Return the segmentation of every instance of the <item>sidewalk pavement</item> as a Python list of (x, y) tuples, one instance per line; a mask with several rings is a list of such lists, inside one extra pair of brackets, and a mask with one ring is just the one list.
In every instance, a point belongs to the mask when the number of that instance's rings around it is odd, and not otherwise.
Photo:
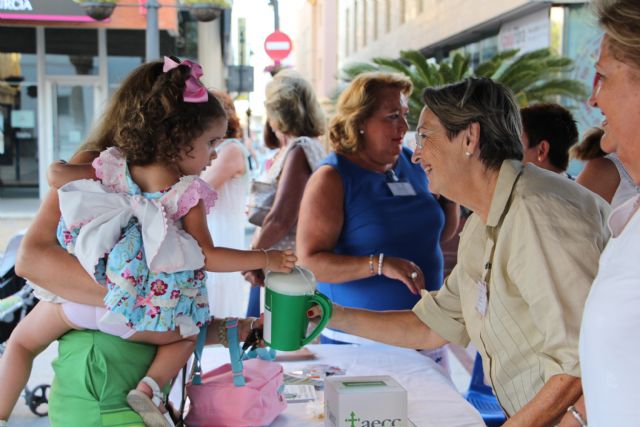
[(0, 218), (5, 219), (28, 218), (33, 218), (40, 205), (40, 199), (34, 198), (0, 198)]
[(14, 199), (0, 198), (0, 253), (3, 252), (11, 237), (18, 232), (28, 227), (32, 221), (40, 205), (40, 199)]
[[(53, 377), (53, 371), (51, 367), (51, 363), (57, 355), (57, 342), (54, 342), (34, 360), (32, 371), (27, 387), (30, 389), (42, 384), (51, 384)], [(50, 423), (47, 417), (40, 417), (32, 413), (25, 401), (24, 397), (20, 397), (9, 420), (9, 427), (49, 427)], [(43, 405), (38, 408), (39, 411), (46, 411), (46, 405)]]
[[(0, 254), (3, 253), (9, 241), (13, 235), (29, 226), (33, 219), (40, 205), (40, 199), (10, 198), (0, 198)], [(57, 343), (53, 343), (35, 359), (28, 386), (31, 389), (42, 384), (50, 384), (53, 378), (53, 372), (51, 368), (51, 363), (57, 354)], [(9, 422), (9, 427), (49, 427), (48, 417), (39, 417), (31, 412), (23, 396), (17, 403)], [(46, 406), (40, 406), (38, 410), (46, 410)]]

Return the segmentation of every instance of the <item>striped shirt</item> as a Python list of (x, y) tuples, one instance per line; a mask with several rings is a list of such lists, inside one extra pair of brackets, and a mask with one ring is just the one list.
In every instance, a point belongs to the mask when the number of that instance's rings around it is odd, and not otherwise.
[[(535, 396), (552, 375), (563, 374), (579, 377), (578, 340), (583, 307), (598, 267), (598, 260), (608, 238), (606, 220), (609, 210), (605, 201), (570, 180), (532, 165), (523, 166), (518, 161), (505, 161), (501, 166), (486, 225), (475, 213), (469, 218), (462, 232), (458, 252), (458, 263), (439, 291), (423, 292), (422, 299), (413, 309), (420, 319), (445, 339), (464, 346), (471, 340), (482, 355), (484, 370), (502, 407), (511, 417)], [(487, 299), (484, 316), (478, 308), (479, 282), (486, 281)]]

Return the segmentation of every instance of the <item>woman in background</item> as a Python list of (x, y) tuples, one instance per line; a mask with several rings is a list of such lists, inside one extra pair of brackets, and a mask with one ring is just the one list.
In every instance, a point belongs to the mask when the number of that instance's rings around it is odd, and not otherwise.
[[(276, 187), (275, 199), (261, 226), (256, 229), (251, 245), (253, 249), (288, 248), (295, 249), (299, 206), (307, 181), (326, 153), (318, 138), (325, 132), (325, 117), (311, 85), (297, 73), (291, 70), (284, 70), (279, 72), (267, 86), (265, 106), (270, 130), (266, 128), (265, 140), (277, 140), (278, 150), (261, 177), (261, 181), (273, 183)], [(258, 317), (260, 312), (260, 291), (258, 287), (264, 284), (264, 277), (262, 270), (244, 271), (245, 279), (254, 286), (251, 290), (247, 313), (253, 313)]]
[[(242, 140), (242, 129), (232, 99), (224, 92), (214, 91), (213, 93), (223, 105), (227, 113), (228, 125), (225, 140), (216, 148), (217, 158), (200, 176), (217, 191), (218, 197), (215, 207), (206, 217), (211, 235), (215, 237), (214, 245), (237, 249), (245, 249), (245, 230), (246, 222), (244, 212), (250, 177), (249, 158), (250, 154)], [(207, 275), (207, 287), (210, 311), (214, 317), (239, 317), (244, 315), (249, 293), (249, 286), (240, 272), (220, 273), (209, 273)]]
[(586, 162), (584, 168), (577, 178), (577, 182), (604, 198), (614, 208), (635, 195), (639, 191), (615, 152), (608, 154), (601, 149), (600, 142), (604, 132), (601, 128), (596, 127), (589, 130), (581, 142), (570, 151), (576, 159)]

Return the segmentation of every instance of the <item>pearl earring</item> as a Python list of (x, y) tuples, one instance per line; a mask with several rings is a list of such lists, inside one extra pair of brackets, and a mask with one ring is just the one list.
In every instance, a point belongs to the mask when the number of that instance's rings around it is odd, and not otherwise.
[(472, 156), (472, 153), (468, 151), (466, 153), (465, 151), (465, 156), (469, 158)]
[(542, 157), (539, 156), (537, 159), (539, 163), (540, 162), (542, 161)]
[(364, 130), (362, 129), (360, 129), (359, 132), (362, 136), (364, 134)]

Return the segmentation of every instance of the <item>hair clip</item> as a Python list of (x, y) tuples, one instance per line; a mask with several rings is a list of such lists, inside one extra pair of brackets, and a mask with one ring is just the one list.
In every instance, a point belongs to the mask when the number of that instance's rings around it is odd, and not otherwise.
[(165, 56), (164, 59), (163, 72), (165, 73), (181, 65), (184, 65), (190, 68), (190, 74), (185, 83), (183, 98), (184, 102), (191, 103), (200, 103), (208, 101), (208, 92), (200, 80), (200, 77), (203, 75), (202, 68), (198, 63), (188, 60), (183, 60), (181, 63), (178, 58)]

